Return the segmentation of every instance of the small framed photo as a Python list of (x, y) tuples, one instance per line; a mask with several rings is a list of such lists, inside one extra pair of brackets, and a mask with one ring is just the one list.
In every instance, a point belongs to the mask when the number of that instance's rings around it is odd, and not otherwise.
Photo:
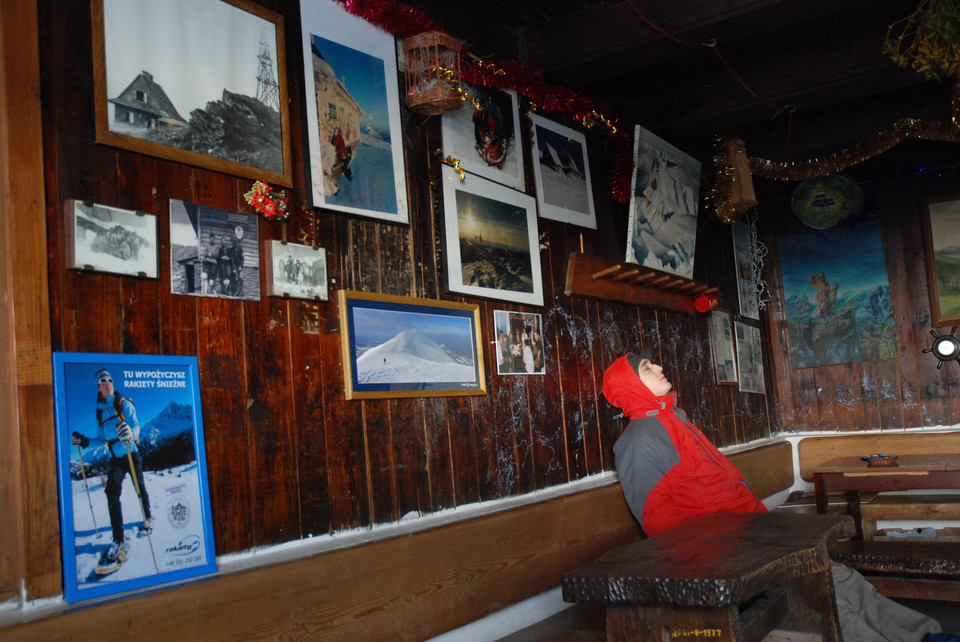
[(545, 373), (545, 357), (542, 320), (541, 314), (501, 310), (494, 310), (494, 321), (496, 336), (494, 342), (497, 360), (497, 374), (502, 375), (528, 375)]
[(486, 394), (486, 380), (479, 326), (479, 305), (340, 290), (339, 305), (345, 389), (346, 399), (480, 395)]
[(735, 320), (735, 328), (739, 385), (739, 391), (765, 394), (765, 388), (761, 336), (760, 328)]
[(93, 37), (96, 142), (212, 170), (287, 186), (293, 186), (287, 93), (284, 24), (282, 16), (248, 0), (91, 0)]
[(576, 131), (536, 115), (530, 115), (533, 125), (533, 143), (534, 172), (537, 190), (537, 200), (541, 217), (589, 228), (596, 229), (596, 219), (585, 136)]
[(482, 178), (468, 175), (462, 182), (457, 171), (446, 165), (442, 168), (447, 275), (449, 291), (539, 306), (543, 305), (543, 287), (535, 200), (530, 196)]
[(306, 114), (312, 202), (315, 206), (396, 223), (409, 223), (397, 63), (397, 47), (393, 36), (363, 18), (350, 14), (335, 0), (300, 0), (301, 33), (306, 91)]
[(328, 301), (328, 281), (325, 249), (277, 240), (270, 240), (265, 246), (265, 279), (268, 296)]
[(759, 307), (757, 285), (757, 276), (754, 264), (754, 250), (751, 229), (746, 223), (740, 221), (733, 223), (732, 232), (740, 314), (744, 317), (759, 321)]
[(171, 273), (171, 292), (180, 294), (259, 301), (260, 297), (260, 265), (257, 216), (171, 199), (170, 205)]
[(960, 272), (960, 256), (955, 252), (958, 244), (956, 231), (960, 228), (960, 194), (944, 198), (926, 201), (926, 213), (923, 219), (925, 260), (931, 312), (931, 324), (936, 327), (946, 326), (960, 322), (960, 281), (954, 276)]
[(515, 91), (465, 85), (466, 90), (473, 100), (466, 100), (459, 110), (442, 115), (442, 135), (444, 156), (460, 160), (460, 167), (466, 171), (521, 191), (525, 191), (524, 169), (519, 120), (518, 99)]
[(65, 599), (72, 602), (181, 581), (216, 572), (216, 565), (205, 455), (197, 359), (193, 357), (54, 352), (53, 359), (59, 499)]
[(66, 247), (65, 258), (68, 269), (89, 270), (157, 279), (158, 273), (157, 216), (142, 212), (68, 199), (64, 205)]
[(721, 310), (711, 310), (708, 316), (710, 336), (715, 367), (717, 384), (738, 384), (738, 375), (736, 365), (735, 346), (731, 313)]

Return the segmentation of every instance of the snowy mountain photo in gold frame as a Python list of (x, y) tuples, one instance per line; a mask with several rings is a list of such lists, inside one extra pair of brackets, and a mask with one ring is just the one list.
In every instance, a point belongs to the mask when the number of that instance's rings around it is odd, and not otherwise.
[(283, 17), (248, 0), (91, 0), (92, 12), (96, 142), (211, 170), (292, 187), (292, 178)]
[(311, 181), (310, 192), (313, 206), (398, 223), (409, 223), (400, 113), (396, 46), (394, 37), (359, 17), (349, 14), (334, 0), (301, 0), (302, 41), (306, 95), (306, 115)]
[(345, 389), (346, 399), (486, 395), (486, 380), (479, 324), (479, 305), (454, 302), (339, 290), (339, 307)]

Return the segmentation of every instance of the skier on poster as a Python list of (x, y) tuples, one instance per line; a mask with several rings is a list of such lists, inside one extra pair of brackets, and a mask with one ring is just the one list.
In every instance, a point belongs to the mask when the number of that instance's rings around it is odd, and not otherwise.
[(97, 390), (96, 407), (97, 437), (89, 438), (76, 431), (71, 434), (72, 444), (81, 448), (105, 445), (110, 455), (107, 471), (106, 493), (113, 538), (112, 546), (103, 551), (96, 573), (104, 574), (116, 571), (125, 560), (128, 547), (124, 533), (120, 495), (125, 477), (130, 472), (142, 509), (142, 523), (137, 533), (147, 535), (152, 531), (153, 523), (138, 444), (140, 435), (140, 427), (133, 402), (115, 391), (112, 377), (108, 369), (102, 368), (96, 372)]

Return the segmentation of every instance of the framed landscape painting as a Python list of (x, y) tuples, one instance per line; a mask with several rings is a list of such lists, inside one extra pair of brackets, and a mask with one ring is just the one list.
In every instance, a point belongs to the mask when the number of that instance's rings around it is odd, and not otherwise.
[(486, 393), (486, 381), (479, 325), (479, 305), (339, 290), (339, 305), (345, 390), (346, 399), (482, 395)]
[(596, 221), (589, 164), (585, 138), (583, 134), (539, 116), (530, 115), (533, 126), (533, 166), (537, 190), (537, 200), (541, 217), (595, 229)]
[(692, 279), (696, 238), (701, 168), (700, 162), (638, 125), (635, 129), (634, 154), (634, 169), (629, 214), (626, 261)]
[(460, 161), (460, 167), (466, 171), (522, 191), (525, 189), (523, 157), (517, 95), (514, 91), (464, 85), (470, 97), (459, 110), (442, 114), (443, 155)]
[(960, 195), (940, 200), (931, 200), (926, 202), (926, 214), (923, 219), (924, 243), (928, 288), (931, 311), (931, 322), (934, 327), (946, 326), (960, 322)]
[(528, 195), (476, 176), (468, 176), (462, 182), (457, 171), (445, 165), (442, 169), (447, 277), (449, 291), (539, 306), (543, 304), (543, 287), (535, 200)]
[(300, 0), (305, 84), (307, 96), (306, 107), (312, 205), (397, 223), (409, 221), (401, 127), (396, 45), (393, 36), (357, 16), (349, 14), (335, 0)]
[(292, 187), (292, 176), (283, 17), (249, 0), (91, 0), (93, 33), (96, 142), (200, 167)]
[(53, 354), (56, 437), (65, 600), (72, 602), (194, 578), (216, 571), (211, 511), (207, 482), (198, 367), (196, 357), (57, 352)]

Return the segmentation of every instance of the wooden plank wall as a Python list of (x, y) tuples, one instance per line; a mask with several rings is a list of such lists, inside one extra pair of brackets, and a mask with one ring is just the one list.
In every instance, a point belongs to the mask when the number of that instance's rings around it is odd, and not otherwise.
[[(777, 246), (779, 238), (813, 231), (798, 221), (790, 209), (790, 197), (795, 184), (758, 180), (760, 235), (767, 248), (765, 276), (773, 295), (766, 319), (770, 329), (767, 338), (773, 368), (775, 432), (886, 430), (917, 427), (951, 426), (960, 421), (960, 365), (950, 362), (938, 370), (936, 358), (921, 351), (932, 346), (931, 320), (922, 237), (922, 218), (927, 198), (960, 193), (960, 178), (957, 174), (960, 152), (956, 144), (906, 141), (887, 152), (843, 172), (861, 185), (865, 195), (864, 218), (880, 221), (894, 314), (901, 351), (900, 358), (792, 369)], [(950, 332), (949, 326), (936, 329), (941, 334)]]
[[(563, 295), (567, 254), (583, 245), (586, 252), (622, 260), (628, 208), (609, 199), (610, 141), (599, 134), (588, 134), (599, 229), (595, 231), (539, 220), (546, 305), (537, 308), (447, 294), (440, 242), (443, 224), (438, 192), (439, 119), (403, 112), (411, 223), (405, 227), (305, 208), (304, 93), (297, 0), (263, 0), (262, 4), (284, 16), (294, 163), (293, 220), (284, 226), (260, 221), (261, 248), (269, 238), (318, 243), (328, 251), (331, 302), (315, 303), (264, 297), (259, 303), (171, 295), (168, 204), (171, 197), (230, 210), (251, 211), (242, 198), (252, 181), (95, 144), (89, 0), (41, 0), (38, 5), (48, 239), (49, 303), (52, 347), (59, 351), (196, 355), (199, 363), (216, 551), (222, 554), (396, 520), (412, 511), (428, 512), (527, 493), (613, 468), (612, 445), (623, 426), (600, 393), (603, 368), (625, 351), (649, 347), (658, 354), (692, 418), (720, 445), (744, 443), (770, 434), (767, 397), (714, 386), (706, 319)], [(342, 288), (479, 303), (486, 346), (492, 342), (494, 309), (534, 311), (543, 315), (548, 360), (546, 376), (488, 376), (488, 394), (483, 397), (344, 401), (336, 291)], [(63, 200), (78, 199), (154, 213), (159, 218), (160, 279), (151, 281), (64, 269)], [(24, 476), (39, 479), (25, 491), (27, 513), (36, 514), (36, 531), (26, 541), (28, 556), (59, 564), (53, 439), (44, 439), (24, 459)], [(720, 285), (721, 305), (736, 308), (729, 229), (707, 216), (701, 218), (700, 238), (721, 239), (698, 244), (696, 280)], [(27, 577), (28, 598), (54, 595), (61, 590), (48, 573), (44, 582)], [(486, 354), (488, 374), (497, 371), (491, 354)]]

